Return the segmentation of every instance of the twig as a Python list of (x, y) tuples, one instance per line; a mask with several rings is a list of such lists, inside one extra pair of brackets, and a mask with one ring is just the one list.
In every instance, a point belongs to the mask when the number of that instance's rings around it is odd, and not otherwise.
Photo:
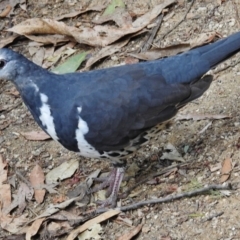
[(29, 188), (33, 189), (33, 187), (32, 187), (30, 182), (18, 171), (16, 169), (16, 174)]
[(159, 15), (156, 22), (157, 22), (157, 25), (156, 26), (152, 28), (151, 32), (149, 32), (148, 36), (149, 34), (149, 36), (146, 42), (144, 42), (141, 48), (141, 52), (147, 51), (150, 47), (151, 46), (154, 39), (161, 25), (163, 18), (163, 14), (162, 14), (160, 15)]
[[(208, 192), (211, 190), (231, 190), (232, 188), (232, 187), (230, 183), (225, 185), (211, 185), (195, 190), (188, 192), (167, 196), (167, 197), (150, 200), (143, 201), (132, 204), (120, 208), (116, 208), (124, 212), (125, 211), (133, 210), (150, 204), (156, 204), (170, 202), (185, 197), (190, 197)], [(100, 214), (105, 212), (109, 210), (108, 208), (99, 208), (87, 214), (86, 217), (82, 218), (75, 219), (71, 224), (71, 226), (76, 226), (93, 218), (99, 215)]]
[(195, 1), (196, 0), (192, 0), (189, 7), (188, 8), (184, 16), (173, 28), (168, 31), (162, 36), (158, 39), (158, 43), (163, 39), (175, 29), (185, 20), (187, 15), (192, 7)]
[(22, 102), (21, 100), (19, 101), (15, 104), (9, 108), (4, 111), (9, 112), (16, 108), (23, 103)]
[(121, 198), (126, 198), (128, 194), (129, 195), (131, 191), (135, 189), (137, 187), (144, 183), (149, 181), (154, 178), (164, 174), (170, 171), (171, 169), (178, 168), (188, 165), (191, 163), (192, 163), (192, 161), (189, 161), (182, 163), (169, 166), (170, 167), (163, 168), (165, 169), (161, 171), (150, 175), (142, 180), (141, 180), (136, 184), (125, 191), (124, 194), (122, 194)]
[(203, 222), (210, 221), (214, 218), (218, 217), (224, 214), (223, 210), (222, 212), (217, 213), (210, 216), (206, 219), (201, 222)]
[[(133, 210), (150, 204), (156, 204), (169, 202), (180, 199), (184, 197), (191, 197), (196, 195), (203, 194), (210, 191), (211, 190), (232, 190), (232, 185), (229, 183), (225, 185), (220, 185), (216, 184), (210, 185), (202, 188), (187, 192), (174, 195), (167, 196), (162, 198), (154, 199), (150, 200), (142, 201), (132, 204), (122, 207), (116, 209), (118, 209), (124, 212), (125, 211)], [(95, 213), (100, 214), (110, 209), (104, 208), (98, 208), (100, 209), (96, 209)]]

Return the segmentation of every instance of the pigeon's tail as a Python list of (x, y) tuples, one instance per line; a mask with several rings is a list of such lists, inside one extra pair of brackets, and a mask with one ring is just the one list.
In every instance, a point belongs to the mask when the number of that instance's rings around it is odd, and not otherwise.
[(209, 87), (210, 86), (213, 79), (213, 76), (211, 75), (205, 75), (205, 76), (198, 80), (194, 82), (193, 81), (189, 87), (191, 88), (191, 95), (186, 99), (179, 104), (179, 108), (183, 107), (183, 106), (192, 101), (195, 99), (199, 98)]
[(215, 66), (221, 62), (227, 59), (235, 54), (239, 51), (240, 51), (240, 32), (238, 32), (228, 37), (215, 42), (216, 43), (209, 44), (205, 46), (198, 48), (198, 50), (204, 59), (206, 59), (209, 63), (210, 68), (211, 68)]

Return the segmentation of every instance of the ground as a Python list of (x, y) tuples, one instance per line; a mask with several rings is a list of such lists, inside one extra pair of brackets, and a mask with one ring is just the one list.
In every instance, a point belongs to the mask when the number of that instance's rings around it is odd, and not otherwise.
[[(171, 126), (160, 134), (158, 139), (129, 159), (129, 164), (136, 162), (141, 168), (136, 177), (123, 186), (122, 191), (147, 176), (144, 170), (148, 169), (149, 174), (162, 170), (165, 164), (176, 164), (172, 162), (162, 163), (160, 159), (162, 148), (168, 143), (173, 144), (189, 164), (185, 167), (179, 168), (176, 174), (159, 177), (160, 184), (143, 184), (130, 193), (136, 196), (121, 200), (123, 205), (133, 202), (165, 196), (175, 191), (182, 192), (191, 190), (194, 184), (200, 187), (209, 184), (218, 184), (220, 180), (220, 168), (216, 171), (211, 171), (211, 168), (220, 164), (227, 158), (231, 158), (234, 165), (229, 181), (237, 186), (240, 181), (239, 167), (240, 155), (239, 145), (240, 107), (239, 95), (240, 91), (240, 64), (235, 64), (240, 56), (238, 54), (226, 62), (220, 64), (217, 69), (213, 70), (214, 80), (209, 90), (199, 99), (189, 104), (181, 110), (180, 114), (197, 114), (226, 115), (231, 118), (211, 120), (175, 120)], [(240, 239), (240, 199), (239, 190), (234, 190), (225, 195), (219, 194), (207, 194), (178, 200), (167, 203), (148, 206), (143, 207), (137, 210), (126, 212), (124, 216), (132, 221), (133, 227), (143, 222), (143, 229), (135, 239), (187, 239)], [(104, 172), (108, 172), (110, 168), (108, 162), (98, 160), (82, 158), (76, 154), (69, 152), (53, 141), (28, 141), (18, 133), (38, 129), (36, 124), (20, 99), (7, 92), (14, 86), (10, 83), (0, 81), (1, 90), (0, 106), (14, 106), (11, 111), (1, 111), (0, 120), (2, 125), (8, 123), (7, 127), (1, 127), (0, 140), (1, 147), (0, 151), (6, 158), (9, 163), (11, 177), (17, 169), (26, 177), (37, 162), (42, 167), (45, 173), (67, 160), (76, 158), (80, 160), (81, 174), (81, 181), (94, 170), (100, 169)], [(237, 0), (227, 1), (215, 1), (203, 0), (194, 2), (187, 16), (181, 24), (163, 39), (163, 35), (183, 18), (192, 1), (180, 1), (168, 11), (175, 13), (170, 17), (165, 19), (153, 43), (154, 45), (163, 47), (193, 39), (201, 33), (217, 31), (223, 38), (239, 30), (240, 20), (238, 14), (240, 7)], [(70, 12), (81, 5), (85, 5), (87, 1), (74, 2), (62, 1), (49, 1), (45, 4), (30, 0), (28, 4), (28, 18), (37, 17), (49, 18)], [(115, 54), (100, 62), (94, 67), (101, 68), (116, 65), (123, 61), (126, 52), (134, 51), (144, 40), (144, 34), (133, 39), (120, 53)], [(129, 225), (113, 220), (103, 223), (102, 239), (116, 239), (131, 229)], [(149, 1), (126, 1), (127, 8), (131, 11), (150, 9), (161, 2), (161, 0)], [(51, 203), (51, 196), (47, 195), (43, 205), (32, 204), (27, 210), (30, 219), (33, 207), (35, 213), (40, 213), (43, 206)], [(31, 58), (25, 46), (27, 39), (10, 46)], [(64, 182), (58, 186), (58, 191), (64, 195), (70, 187)], [(73, 18), (70, 24), (74, 24), (82, 19)], [(216, 71), (228, 65), (232, 65), (224, 71)], [(19, 14), (19, 22), (27, 17)], [(1, 232), (2, 237), (8, 235), (7, 232)], [(88, 18), (88, 14), (82, 16)], [(208, 128), (202, 131), (209, 124)]]

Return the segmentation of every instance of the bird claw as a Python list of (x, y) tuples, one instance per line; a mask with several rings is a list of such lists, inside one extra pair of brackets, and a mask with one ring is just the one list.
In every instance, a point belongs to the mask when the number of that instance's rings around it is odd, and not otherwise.
[(99, 200), (98, 199), (97, 204), (99, 204), (103, 207), (109, 206), (114, 207), (116, 206), (118, 194), (119, 189), (125, 172), (125, 168), (121, 167), (119, 167), (113, 169), (105, 180), (98, 186), (94, 188), (91, 192), (94, 193), (107, 187), (109, 187), (106, 194), (107, 199), (103, 200)]

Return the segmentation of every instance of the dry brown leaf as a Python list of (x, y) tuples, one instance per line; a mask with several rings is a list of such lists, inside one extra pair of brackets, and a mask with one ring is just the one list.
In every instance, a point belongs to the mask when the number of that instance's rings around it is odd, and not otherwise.
[(21, 132), (20, 134), (24, 136), (24, 138), (28, 139), (26, 140), (37, 141), (42, 141), (46, 140), (51, 139), (51, 137), (43, 131), (31, 131), (29, 132)]
[(0, 48), (2, 48), (13, 42), (19, 35), (18, 34), (14, 34), (6, 38), (0, 40)]
[(62, 229), (64, 231), (68, 230), (70, 233), (70, 231), (72, 228), (69, 223), (68, 221), (63, 221), (59, 222), (52, 222), (47, 225), (47, 230), (50, 236), (55, 237), (57, 237), (54, 239), (58, 239), (59, 233)]
[(126, 45), (129, 41), (130, 40), (125, 40), (118, 43), (113, 44), (109, 46), (105, 47), (98, 52), (97, 54), (90, 58), (89, 59), (86, 63), (86, 64), (83, 70), (87, 70), (95, 63), (101, 59), (121, 50), (122, 47)]
[(162, 12), (163, 9), (172, 4), (176, 2), (176, 0), (165, 0), (165, 2), (156, 6), (146, 14), (140, 17), (132, 23), (132, 26), (128, 27), (119, 28), (112, 26), (99, 25), (92, 27), (80, 26), (79, 28), (68, 26), (62, 22), (57, 21), (49, 19), (38, 19), (40, 18), (29, 19), (7, 30), (13, 32), (27, 36), (33, 34), (59, 34), (73, 37), (77, 42), (94, 46), (105, 46), (110, 44), (116, 41), (120, 38), (126, 35), (130, 34), (135, 33), (141, 30), (145, 27)]
[(7, 209), (11, 204), (11, 188), (10, 184), (2, 184), (4, 185), (0, 185), (0, 203), (2, 203), (2, 210), (4, 213), (5, 209)]
[(143, 224), (140, 224), (127, 233), (118, 238), (118, 240), (129, 240), (133, 238), (135, 236), (140, 232), (143, 226)]
[(36, 165), (32, 170), (29, 177), (30, 181), (31, 184), (34, 189), (34, 195), (35, 199), (39, 204), (43, 202), (46, 191), (45, 189), (41, 189), (45, 179), (43, 170), (42, 169), (39, 165)]
[(26, 233), (26, 238), (24, 239), (28, 240), (31, 240), (31, 237), (37, 234), (42, 224), (45, 219), (46, 218), (42, 218), (35, 220), (32, 224), (27, 230)]
[(47, 209), (41, 214), (37, 217), (31, 220), (31, 221), (35, 221), (37, 219), (41, 218), (48, 217), (62, 210), (63, 209), (64, 209), (70, 205), (75, 201), (78, 201), (82, 199), (82, 197), (78, 197), (70, 199), (69, 199), (59, 204), (55, 205), (49, 205)]
[(195, 38), (189, 41), (189, 42), (191, 46), (191, 48), (192, 48), (204, 45), (205, 44), (212, 42), (215, 37), (218, 36), (219, 36), (219, 34), (215, 32), (208, 32), (206, 33), (202, 33)]
[(103, 4), (101, 4), (99, 5), (93, 6), (88, 8), (84, 10), (75, 11), (67, 14), (65, 14), (61, 16), (55, 18), (55, 20), (59, 21), (60, 20), (67, 18), (72, 18), (87, 12), (90, 11), (101, 11), (107, 6)]
[(91, 227), (92, 225), (96, 223), (100, 223), (107, 220), (112, 217), (117, 215), (121, 212), (120, 210), (112, 209), (86, 222), (77, 228), (75, 229), (68, 235), (67, 240), (74, 240), (78, 235), (79, 234), (84, 231)]
[(232, 159), (230, 158), (226, 158), (223, 162), (221, 170), (221, 175), (220, 182), (222, 183), (228, 180), (230, 176), (232, 169)]
[(4, 214), (8, 214), (9, 213), (14, 209), (18, 207), (18, 214), (22, 214), (22, 213), (26, 206), (26, 200), (30, 201), (32, 198), (34, 192), (32, 188), (29, 187), (26, 183), (20, 182), (18, 191), (16, 195), (15, 194), (14, 199), (9, 207), (5, 208), (3, 212)]
[(186, 51), (190, 49), (190, 44), (188, 44), (182, 43), (184, 44), (179, 44), (163, 48), (157, 48), (149, 50), (145, 52), (137, 53), (130, 53), (129, 55), (136, 58), (144, 60), (155, 60), (161, 58), (175, 55), (182, 52)]
[(132, 23), (132, 18), (130, 14), (123, 8), (117, 8), (114, 12), (113, 14), (105, 15), (103, 15), (99, 18), (92, 21), (93, 23), (100, 24), (110, 21), (114, 21), (119, 27), (131, 27)]
[(209, 119), (213, 119), (215, 120), (219, 119), (223, 119), (230, 118), (230, 116), (221, 114), (205, 114), (193, 113), (189, 113), (187, 114), (181, 114), (177, 115), (176, 120), (186, 120), (193, 119), (195, 121)]
[(125, 57), (125, 63), (128, 64), (134, 64), (139, 62), (139, 59), (129, 56)]
[(26, 37), (33, 41), (41, 43), (47, 45), (47, 44), (51, 44), (56, 45), (56, 44), (65, 42), (74, 41), (74, 39), (72, 37), (60, 35), (58, 34), (54, 34), (56, 35), (47, 35), (41, 36), (31, 35), (27, 35)]
[(0, 185), (4, 184), (4, 183), (7, 179), (7, 165), (8, 165), (6, 161), (0, 153)]
[(42, 46), (41, 48), (38, 48), (38, 49), (34, 55), (32, 59), (32, 61), (36, 64), (40, 66), (42, 66), (42, 65), (44, 58), (45, 54), (45, 50)]
[(24, 230), (23, 225), (29, 220), (26, 218), (26, 214), (24, 214), (18, 217), (11, 217), (8, 215), (4, 215), (0, 213), (0, 220), (1, 228), (11, 233), (17, 233), (19, 234), (25, 232), (25, 228)]
[(13, 8), (9, 5), (7, 5), (7, 6), (0, 14), (0, 18), (4, 18), (5, 17), (9, 14), (12, 9)]
[(5, 184), (5, 181), (7, 181), (7, 175), (8, 171), (7, 167), (7, 163), (4, 159), (2, 155), (0, 155), (0, 204), (3, 211), (11, 205), (11, 189), (10, 184)]

